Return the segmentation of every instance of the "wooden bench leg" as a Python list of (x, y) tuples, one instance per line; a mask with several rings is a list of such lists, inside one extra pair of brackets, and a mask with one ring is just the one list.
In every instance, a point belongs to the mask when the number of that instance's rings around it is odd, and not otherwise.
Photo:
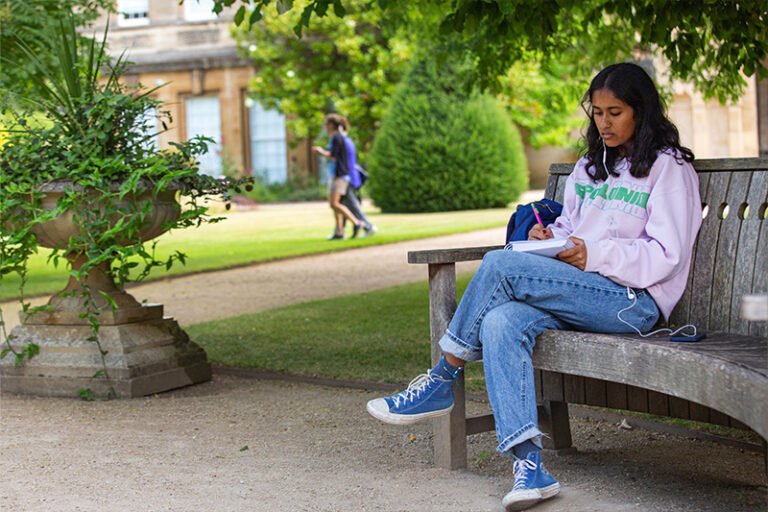
[(437, 467), (449, 469), (461, 469), (467, 467), (466, 428), (464, 377), (462, 373), (454, 384), (454, 407), (449, 415), (435, 420), (433, 429), (434, 435), (433, 440), (434, 462)]
[(538, 409), (539, 423), (540, 430), (550, 436), (542, 438), (542, 443), (545, 449), (553, 450), (559, 453), (570, 451), (572, 450), (572, 442), (568, 412), (568, 404), (565, 402), (553, 401), (543, 401)]
[[(453, 469), (466, 468), (467, 462), (464, 376), (460, 375), (454, 385), (454, 407), (450, 415), (434, 421), (434, 431), (433, 444), (435, 465), (442, 468)], [(456, 309), (456, 289), (455, 266), (454, 262), (446, 264), (428, 264), (429, 274), (430, 325), (431, 337), (431, 355), (433, 366), (440, 360), (442, 353), (438, 343), (445, 332)]]

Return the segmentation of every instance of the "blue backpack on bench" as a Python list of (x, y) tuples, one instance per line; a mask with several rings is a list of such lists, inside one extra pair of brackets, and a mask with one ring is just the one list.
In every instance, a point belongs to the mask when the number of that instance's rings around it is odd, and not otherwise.
[(537, 222), (532, 206), (534, 203), (545, 227), (555, 221), (562, 211), (562, 204), (548, 199), (543, 199), (535, 202), (522, 205), (518, 205), (516, 211), (511, 216), (507, 226), (506, 239), (506, 243), (513, 241), (527, 240), (529, 231)]

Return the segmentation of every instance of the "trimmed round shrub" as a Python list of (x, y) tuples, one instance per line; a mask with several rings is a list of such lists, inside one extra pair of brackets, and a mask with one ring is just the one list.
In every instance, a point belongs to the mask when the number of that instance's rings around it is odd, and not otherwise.
[(458, 66), (447, 63), (439, 65), (431, 61), (421, 61), (416, 63), (396, 89), (389, 108), (376, 135), (370, 156), (370, 197), (383, 212), (428, 212), (503, 207), (518, 197), (528, 186), (528, 171), (520, 134), (504, 109), (491, 96), (465, 92), (461, 85)]

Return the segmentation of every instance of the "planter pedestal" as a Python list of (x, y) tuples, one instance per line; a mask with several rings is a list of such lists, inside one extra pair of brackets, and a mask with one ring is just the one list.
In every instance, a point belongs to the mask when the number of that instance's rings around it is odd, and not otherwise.
[[(78, 396), (79, 389), (91, 389), (95, 396), (107, 396), (108, 385), (104, 377), (91, 378), (105, 367), (117, 397), (137, 397), (211, 380), (211, 369), (204, 350), (192, 341), (173, 318), (164, 317), (162, 304), (141, 304), (125, 291), (117, 287), (111, 277), (105, 273), (107, 262), (100, 267), (93, 269), (85, 279), (93, 292), (93, 301), (99, 309), (98, 321), (100, 325), (97, 336), (102, 350), (106, 351), (104, 365), (97, 344), (89, 339), (93, 336), (90, 325), (81, 315), (86, 311), (83, 297), (69, 295), (82, 289), (82, 284), (71, 277), (66, 288), (49, 299), (50, 310), (31, 315), (20, 313), (22, 324), (11, 330), (12, 344), (17, 352), (25, 344), (36, 344), (41, 352), (17, 367), (12, 356), (0, 360), (0, 384), (4, 391), (42, 396)], [(108, 295), (118, 306), (114, 312), (102, 294)], [(80, 268), (81, 260), (73, 259), (73, 268)]]
[[(118, 397), (133, 397), (151, 394), (211, 380), (211, 369), (203, 349), (191, 341), (175, 320), (162, 317), (162, 305), (143, 306), (155, 317), (160, 312), (160, 318), (100, 326), (98, 336), (102, 349), (106, 351), (106, 368)], [(39, 345), (40, 353), (16, 367), (11, 356), (0, 361), (0, 380), (3, 391), (23, 394), (77, 397), (79, 389), (91, 389), (95, 396), (107, 396), (107, 382), (103, 377), (91, 378), (104, 368), (97, 345), (88, 339), (92, 335), (90, 325), (44, 324), (25, 323), (12, 329), (14, 347), (18, 349), (27, 342)]]
[[(211, 380), (211, 369), (204, 350), (190, 339), (174, 319), (163, 316), (163, 306), (159, 304), (141, 304), (121, 288), (117, 287), (108, 272), (110, 262), (104, 262), (79, 281), (71, 277), (67, 287), (49, 299), (49, 310), (29, 316), (21, 312), (21, 323), (11, 331), (11, 344), (17, 352), (26, 344), (36, 344), (40, 353), (16, 366), (12, 353), (0, 360), (0, 385), (4, 391), (31, 395), (77, 397), (80, 389), (91, 389), (96, 397), (107, 396), (108, 383), (103, 376), (92, 377), (106, 368), (117, 397), (133, 397), (156, 393)], [(141, 234), (142, 241), (154, 238), (165, 230), (164, 224), (179, 217), (179, 208), (174, 199), (173, 191), (169, 191), (152, 200), (153, 218)], [(36, 226), (35, 232), (41, 245), (48, 247), (62, 246), (76, 230), (69, 214)], [(93, 335), (89, 321), (81, 317), (86, 311), (86, 302), (82, 294), (83, 289), (90, 289), (92, 305), (99, 311), (97, 336), (102, 349), (106, 352), (103, 363), (98, 345), (90, 339)], [(44, 191), (48, 194), (43, 202), (53, 204), (66, 189), (68, 184), (56, 183)], [(80, 269), (84, 259), (77, 255), (70, 255), (72, 268)], [(113, 312), (110, 301), (118, 306)]]

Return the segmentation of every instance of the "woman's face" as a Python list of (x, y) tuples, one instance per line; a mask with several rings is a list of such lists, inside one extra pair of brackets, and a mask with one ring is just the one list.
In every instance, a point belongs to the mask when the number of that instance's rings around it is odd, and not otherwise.
[(635, 129), (634, 109), (614, 95), (610, 90), (603, 88), (593, 92), (591, 100), (594, 120), (605, 145), (613, 148), (618, 147), (629, 148), (633, 140)]
[(326, 133), (326, 134), (331, 135), (338, 131), (336, 126), (331, 122), (329, 121), (324, 124), (324, 129)]

